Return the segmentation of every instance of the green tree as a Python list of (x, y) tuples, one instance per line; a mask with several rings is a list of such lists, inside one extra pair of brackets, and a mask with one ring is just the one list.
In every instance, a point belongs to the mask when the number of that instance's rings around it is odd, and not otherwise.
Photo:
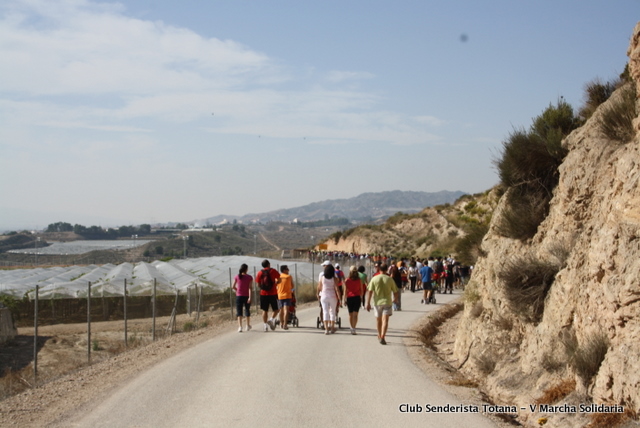
[(63, 222), (56, 222), (58, 223), (53, 223), (48, 225), (46, 232), (70, 232), (74, 230), (73, 226), (69, 223)]

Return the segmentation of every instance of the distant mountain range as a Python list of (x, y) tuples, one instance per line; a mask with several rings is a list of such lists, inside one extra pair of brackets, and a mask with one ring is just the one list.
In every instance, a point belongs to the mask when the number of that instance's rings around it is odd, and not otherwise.
[(416, 191), (386, 191), (373, 193), (364, 193), (353, 198), (328, 200), (312, 203), (304, 206), (286, 209), (282, 209), (258, 214), (249, 214), (242, 216), (218, 215), (203, 219), (196, 220), (189, 223), (196, 223), (202, 226), (209, 224), (213, 225), (235, 221), (246, 224), (257, 222), (263, 223), (273, 221), (291, 222), (295, 220), (302, 221), (314, 221), (335, 218), (347, 218), (353, 221), (360, 221), (364, 220), (373, 221), (384, 219), (398, 212), (409, 213), (421, 212), (424, 208), (447, 203), (452, 203), (466, 193), (461, 191), (422, 192)]

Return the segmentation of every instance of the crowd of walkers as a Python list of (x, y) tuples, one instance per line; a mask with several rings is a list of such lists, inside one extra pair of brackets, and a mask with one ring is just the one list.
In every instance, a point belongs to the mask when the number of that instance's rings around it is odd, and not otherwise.
[[(454, 288), (464, 288), (471, 275), (472, 267), (463, 265), (451, 257), (432, 257), (422, 260), (414, 258), (396, 261), (386, 256), (380, 256), (374, 261), (375, 271), (369, 281), (364, 265), (355, 266), (366, 256), (352, 253), (334, 254), (321, 264), (323, 268), (318, 277), (317, 294), (320, 307), (319, 326), (323, 327), (325, 336), (337, 332), (336, 324), (340, 308), (346, 307), (349, 315), (350, 334), (357, 335), (358, 312), (362, 306), (369, 312), (373, 309), (377, 324), (378, 339), (381, 344), (386, 344), (385, 336), (388, 328), (389, 318), (393, 312), (402, 310), (402, 292), (422, 292), (421, 304), (428, 304), (434, 301), (433, 297), (436, 291), (453, 293)], [(287, 265), (280, 266), (280, 272), (271, 268), (269, 260), (264, 260), (255, 280), (260, 290), (259, 298), (264, 332), (275, 329), (278, 323), (282, 329), (287, 330), (289, 321), (295, 316), (295, 287)], [(250, 311), (253, 277), (247, 273), (248, 266), (243, 264), (235, 278), (232, 287), (236, 294), (236, 314), (238, 321), (238, 332), (251, 331)], [(337, 260), (346, 260), (352, 262), (346, 276)], [(243, 330), (243, 318), (247, 324)]]

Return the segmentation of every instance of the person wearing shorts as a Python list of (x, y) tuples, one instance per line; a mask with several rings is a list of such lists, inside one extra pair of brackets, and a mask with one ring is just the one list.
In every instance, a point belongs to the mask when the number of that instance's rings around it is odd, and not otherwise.
[(386, 345), (385, 336), (388, 328), (389, 318), (393, 314), (392, 304), (397, 303), (398, 295), (398, 289), (393, 279), (387, 275), (387, 265), (383, 263), (380, 267), (379, 275), (374, 276), (370, 282), (367, 288), (369, 292), (367, 296), (367, 311), (371, 311), (371, 302), (373, 299), (374, 307), (374, 315), (376, 318), (378, 337), (380, 344)]
[(356, 327), (358, 320), (358, 314), (364, 294), (365, 286), (361, 280), (356, 266), (351, 266), (348, 277), (345, 282), (346, 288), (346, 304), (349, 314), (351, 335), (356, 335)]
[(246, 331), (251, 330), (250, 314), (251, 296), (251, 285), (253, 281), (253, 277), (247, 274), (248, 266), (247, 264), (241, 264), (238, 275), (234, 278), (234, 282), (232, 288), (236, 293), (236, 314), (238, 321), (239, 329), (238, 327), (238, 332), (242, 332), (243, 330), (242, 326), (243, 312), (246, 319)]
[(279, 315), (279, 319), (281, 328), (288, 331), (288, 323), (287, 321), (289, 310), (292, 304), (292, 298), (293, 282), (292, 278), (289, 274), (289, 270), (287, 265), (282, 265), (280, 268), (280, 277), (277, 286), (277, 291)]
[[(277, 287), (276, 285), (280, 276), (276, 269), (270, 268), (270, 262), (265, 259), (262, 263), (263, 269), (258, 272), (256, 276), (256, 282), (260, 285), (262, 275), (270, 275), (273, 285), (270, 290), (260, 290), (260, 306), (262, 313), (262, 317), (264, 325), (264, 332), (268, 331), (268, 329), (275, 330), (275, 322), (278, 317), (279, 312), (278, 307)], [(272, 311), (272, 317), (268, 319), (268, 313), (270, 307)]]
[(420, 303), (428, 304), (431, 295), (433, 291), (433, 286), (432, 282), (433, 270), (426, 262), (419, 271), (419, 273), (423, 288), (423, 298)]

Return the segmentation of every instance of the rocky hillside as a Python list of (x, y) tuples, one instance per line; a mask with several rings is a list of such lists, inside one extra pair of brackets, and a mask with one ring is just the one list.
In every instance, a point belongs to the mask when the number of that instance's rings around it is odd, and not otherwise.
[[(553, 193), (548, 214), (531, 239), (513, 239), (501, 235), (498, 225), (507, 209), (507, 194), (501, 198), (482, 244), (482, 256), (478, 262), (470, 285), (465, 292), (465, 309), (455, 344), (455, 356), (464, 372), (479, 381), (495, 403), (525, 406), (536, 403), (575, 406), (578, 414), (556, 413), (521, 413), (519, 418), (531, 426), (537, 426), (539, 417), (549, 417), (547, 426), (584, 426), (595, 416), (580, 412), (580, 403), (622, 405), (628, 411), (640, 413), (640, 149), (638, 101), (635, 97), (635, 119), (627, 137), (613, 135), (604, 129), (607, 124), (606, 115), (618, 108), (633, 87), (628, 85), (617, 90), (584, 125), (571, 133), (561, 144), (569, 151), (559, 169), (559, 182)], [(640, 94), (640, 24), (635, 28), (629, 50), (629, 71)], [(617, 417), (615, 413), (598, 417)]]
[[(424, 257), (435, 253), (450, 254), (454, 253), (471, 263), (478, 257), (477, 245), (488, 228), (490, 219), (499, 197), (499, 190), (493, 189), (484, 193), (473, 195), (464, 195), (453, 203), (424, 208), (421, 212), (414, 214), (399, 213), (391, 217), (382, 225), (364, 225), (342, 232), (335, 233), (322, 243), (326, 246), (327, 251), (339, 251), (375, 254), (388, 254), (398, 256), (415, 256)], [(473, 238), (472, 242), (466, 242), (464, 238)]]

